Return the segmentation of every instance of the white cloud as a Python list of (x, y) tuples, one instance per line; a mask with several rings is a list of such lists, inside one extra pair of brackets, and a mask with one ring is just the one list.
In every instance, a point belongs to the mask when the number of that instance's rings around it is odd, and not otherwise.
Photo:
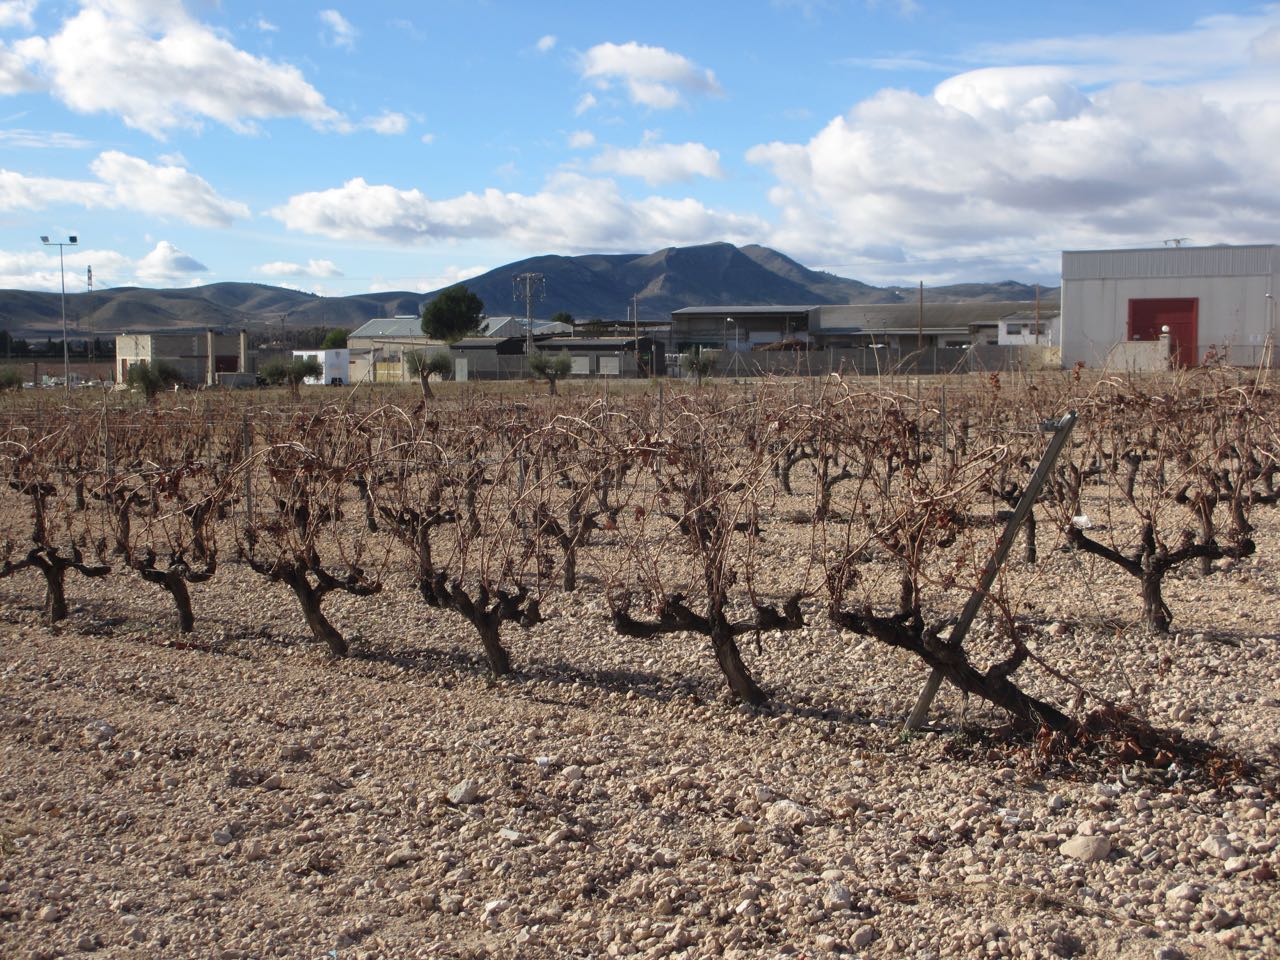
[(582, 76), (607, 89), (615, 82), (621, 82), (634, 103), (657, 109), (669, 109), (682, 103), (684, 94), (716, 95), (722, 92), (711, 70), (700, 68), (685, 57), (660, 47), (639, 44), (633, 41), (623, 44), (603, 43), (590, 48), (582, 58)]
[(68, 132), (30, 130), (18, 128), (0, 129), (0, 142), (7, 146), (25, 148), (45, 148), (80, 149), (92, 145), (89, 141)]
[(0, 28), (20, 27), (28, 30), (33, 28), (34, 24), (32, 14), (37, 4), (37, 0), (0, 0)]
[(27, 59), (2, 43), (0, 43), (0, 95), (10, 95), (42, 88), (42, 81), (29, 71)]
[(184, 252), (168, 241), (159, 241), (153, 250), (138, 261), (135, 270), (136, 276), (143, 281), (151, 283), (188, 283), (199, 282), (198, 274), (208, 273), (207, 267)]
[(328, 31), (327, 40), (332, 45), (349, 49), (353, 49), (358, 32), (354, 26), (338, 11), (334, 9), (321, 10), (318, 16)]
[(396, 135), (403, 134), (408, 128), (409, 121), (405, 115), (389, 111), (385, 111), (380, 114), (365, 119), (360, 126), (382, 135)]
[(267, 277), (301, 277), (324, 278), (339, 277), (343, 276), (342, 272), (332, 260), (324, 260), (310, 259), (305, 265), (286, 261), (275, 261), (264, 264), (255, 268), (255, 272)]
[(65, 274), (68, 294), (84, 290), (83, 279), (87, 265), (93, 265), (96, 276), (122, 279), (132, 278), (134, 261), (113, 251), (68, 248), (65, 252), (65, 260), (61, 263), (56, 249), (51, 253), (37, 243), (34, 249), (15, 252), (0, 250), (0, 289), (15, 289), (59, 291)]
[[(1170, 42), (1176, 51), (1189, 36), (1204, 44), (1216, 37), (1217, 61), (1200, 56), (1199, 79), (1156, 86), (1129, 81), (1127, 64), (1111, 64), (1105, 49), (1086, 66), (1066, 63), (983, 68), (947, 78), (930, 95), (886, 89), (834, 119), (805, 143), (765, 143), (750, 150), (747, 159), (771, 169), (778, 182), (769, 194), (780, 218), (770, 243), (811, 261), (831, 261), (833, 249), (858, 276), (877, 282), (973, 273), (975, 262), (1007, 276), (1025, 272), (1031, 266), (1055, 273), (1061, 249), (1151, 244), (1172, 236), (1189, 236), (1196, 242), (1274, 242), (1280, 202), (1272, 186), (1280, 179), (1280, 76), (1262, 83), (1255, 51), (1270, 29), (1256, 20), (1243, 30), (1238, 18), (1219, 18), (1210, 30), (1203, 22)], [(1045, 40), (1027, 47), (1086, 55), (1088, 43)], [(1168, 53), (1126, 39), (1123, 49), (1158, 65)], [(1110, 69), (1117, 82), (1093, 82)]]
[(724, 239), (733, 242), (754, 242), (767, 228), (758, 218), (712, 211), (694, 199), (672, 199), (653, 196), (633, 201), (623, 196), (612, 181), (561, 173), (537, 194), (508, 193), (492, 189), (436, 201), (417, 190), (370, 184), (358, 177), (335, 189), (296, 195), (269, 213), (292, 230), (346, 240), (410, 243), (457, 239), (504, 239), (529, 250), (630, 250)]
[(180, 167), (171, 165), (158, 166), (117, 151), (108, 151), (99, 155), (89, 167), (98, 179), (82, 181), (32, 177), (11, 170), (0, 170), (0, 210), (37, 209), (66, 204), (91, 208), (128, 209), (155, 216), (172, 217), (203, 226), (224, 226), (250, 215), (248, 206), (223, 198), (202, 178)]
[[(207, 118), (239, 131), (253, 130), (255, 120), (298, 116), (317, 126), (333, 125), (342, 119), (294, 66), (258, 58), (232, 45), (217, 32), (189, 17), (180, 4), (158, 0), (82, 0), (82, 9), (63, 24), (59, 33), (49, 38), (35, 37), (20, 41), (14, 47), (17, 55), (45, 78), (54, 97), (79, 113), (105, 112), (120, 116), (126, 124), (160, 138), (173, 127), (199, 128)], [(0, 59), (0, 90), (7, 78)]]
[(594, 146), (596, 142), (596, 137), (592, 132), (580, 130), (571, 132), (568, 138), (568, 146), (574, 149), (586, 149)]
[(279, 28), (277, 25), (263, 17), (259, 17), (255, 22), (255, 26), (260, 32), (267, 33), (273, 33), (278, 32)]
[(375, 276), (371, 289), (378, 291), (411, 291), (417, 293), (427, 293), (448, 287), (488, 272), (493, 269), (488, 266), (454, 266), (450, 264), (434, 276), (399, 276), (391, 279)]
[(719, 178), (723, 176), (719, 153), (699, 143), (653, 144), (631, 149), (605, 148), (592, 162), (592, 168), (599, 171), (641, 178), (650, 185), (690, 180), (696, 177)]
[(580, 97), (575, 106), (574, 111), (575, 116), (580, 116), (592, 109), (597, 105), (597, 99), (592, 93), (585, 93)]
[(249, 208), (242, 203), (222, 198), (207, 181), (179, 166), (158, 166), (117, 151), (106, 151), (93, 161), (90, 170), (110, 188), (110, 206), (127, 208), (148, 214), (178, 218), (202, 226), (228, 226), (236, 219), (247, 219), (250, 215)]
[(557, 36), (548, 34), (540, 37), (536, 44), (536, 49), (542, 53), (546, 53), (552, 50), (557, 45)]
[(436, 134), (428, 132), (423, 134), (420, 138), (420, 140), (423, 144), (430, 145), (435, 142)]

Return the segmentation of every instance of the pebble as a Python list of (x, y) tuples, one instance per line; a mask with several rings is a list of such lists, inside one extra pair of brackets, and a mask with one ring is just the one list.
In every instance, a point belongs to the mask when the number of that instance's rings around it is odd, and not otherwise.
[(878, 938), (879, 934), (875, 927), (869, 924), (863, 924), (857, 928), (852, 937), (850, 942), (854, 949), (862, 949), (868, 946)]
[(1106, 859), (1112, 848), (1111, 841), (1106, 836), (1094, 835), (1077, 835), (1064, 842), (1059, 849), (1063, 855), (1086, 863), (1092, 863)]
[(1239, 851), (1224, 834), (1214, 834), (1209, 836), (1200, 844), (1199, 849), (1206, 854), (1217, 859), (1227, 860), (1238, 855)]
[(456, 784), (448, 791), (447, 796), (448, 801), (457, 806), (470, 805), (478, 800), (479, 792), (478, 784), (473, 779), (464, 779)]
[(813, 812), (790, 800), (784, 799), (770, 804), (766, 811), (766, 819), (769, 823), (794, 829), (798, 829), (812, 824), (815, 819)]

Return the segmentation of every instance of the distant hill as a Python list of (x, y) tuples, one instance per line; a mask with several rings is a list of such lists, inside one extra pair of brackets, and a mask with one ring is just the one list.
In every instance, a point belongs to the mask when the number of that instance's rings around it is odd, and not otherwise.
[[(545, 255), (507, 264), (465, 282), (484, 301), (488, 315), (524, 314), (524, 305), (514, 299), (514, 278), (524, 273), (543, 273), (546, 296), (534, 305), (535, 316), (543, 319), (564, 310), (580, 321), (596, 319), (623, 320), (637, 296), (640, 320), (664, 320), (676, 309), (691, 306), (770, 304), (895, 303), (916, 300), (918, 289), (906, 287), (880, 288), (829, 273), (811, 270), (771, 248), (716, 243), (637, 254), (565, 256)], [(403, 291), (328, 297), (263, 284), (227, 282), (181, 289), (115, 288), (67, 296), (68, 327), (73, 336), (109, 336), (121, 331), (243, 326), (259, 330), (318, 326), (354, 328), (371, 319), (415, 313), (439, 291), (423, 294)], [(0, 292), (0, 327), (20, 336), (59, 336), (61, 329), (59, 294), (7, 289)], [(1007, 281), (999, 283), (973, 283), (925, 289), (927, 302), (990, 301), (1033, 301), (1036, 290), (1028, 285)], [(1055, 301), (1057, 290), (1041, 290), (1042, 300)]]

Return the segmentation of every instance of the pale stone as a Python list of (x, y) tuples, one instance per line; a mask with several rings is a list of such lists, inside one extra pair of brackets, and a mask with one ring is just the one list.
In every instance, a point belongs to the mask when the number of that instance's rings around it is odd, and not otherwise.
[(1104, 859), (1111, 853), (1111, 842), (1106, 836), (1087, 836), (1079, 835), (1069, 839), (1060, 846), (1059, 851), (1065, 856), (1087, 863), (1093, 863)]

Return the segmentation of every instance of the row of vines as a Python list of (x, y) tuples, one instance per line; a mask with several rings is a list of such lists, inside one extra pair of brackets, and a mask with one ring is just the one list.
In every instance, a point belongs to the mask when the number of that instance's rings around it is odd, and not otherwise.
[[(651, 395), (501, 398), (474, 391), (416, 404), (357, 403), (278, 409), (245, 406), (232, 395), (204, 394), (186, 405), (125, 408), (113, 399), (0, 420), (1, 579), (27, 571), (43, 577), (48, 621), (68, 616), (68, 578), (139, 577), (168, 593), (180, 631), (194, 629), (202, 585), (235, 563), (291, 593), (310, 632), (335, 658), (351, 655), (347, 637), (326, 617), (325, 598), (338, 591), (362, 597), (411, 585), (430, 617), (459, 617), (469, 625), (493, 675), (514, 671), (504, 634), (542, 622), (551, 595), (588, 592), (607, 601), (611, 630), (620, 638), (670, 638), (712, 655), (733, 697), (750, 706), (768, 702), (767, 678), (754, 676), (743, 646), (824, 619), (838, 630), (907, 651), (954, 684), (1034, 728), (1068, 729), (1073, 682), (1036, 652), (1037, 598), (1056, 590), (1045, 563), (1046, 551), (1066, 551), (1115, 568), (1133, 583), (1132, 643), (1147, 631), (1168, 631), (1178, 615), (1164, 595), (1170, 575), (1213, 576), (1221, 563), (1255, 553), (1254, 514), (1277, 501), (1277, 397), (1263, 381), (1226, 369), (1156, 379), (1080, 381), (1079, 374), (1003, 383), (997, 378), (896, 388), (880, 381), (832, 378), (813, 388), (770, 382), (739, 389), (694, 390), (658, 401)], [(1046, 446), (1043, 423), (1076, 409), (1080, 420), (1020, 534), (1023, 543), (985, 597), (982, 651), (949, 634)]]

